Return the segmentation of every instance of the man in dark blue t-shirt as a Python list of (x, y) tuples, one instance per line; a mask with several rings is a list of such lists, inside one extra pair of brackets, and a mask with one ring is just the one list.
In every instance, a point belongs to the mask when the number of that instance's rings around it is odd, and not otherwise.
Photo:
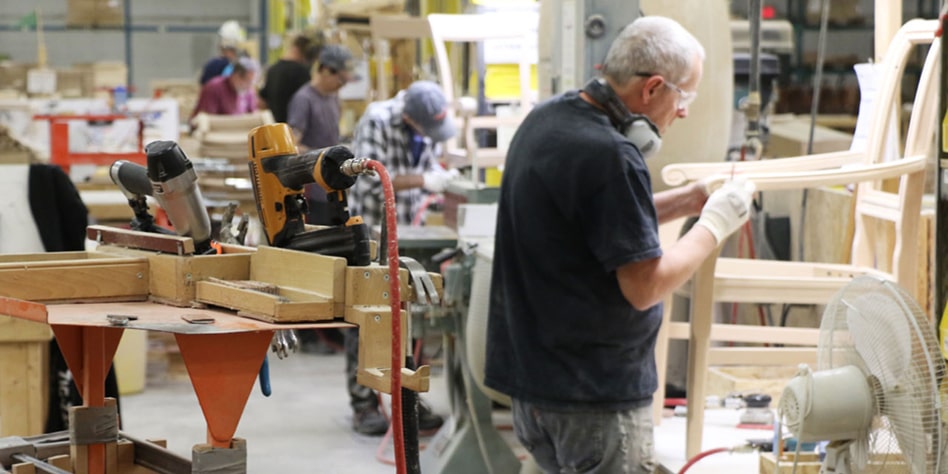
[[(602, 67), (603, 77), (579, 90), (556, 96), (535, 108), (521, 124), (509, 148), (499, 202), (488, 326), (486, 385), (512, 396), (515, 433), (545, 472), (639, 473), (652, 471), (652, 427), (650, 401), (657, 384), (653, 347), (662, 318), (661, 299), (686, 281), (718, 244), (747, 220), (753, 186), (729, 182), (709, 197), (698, 183), (653, 195), (644, 156), (656, 152), (662, 134), (675, 119), (686, 117), (702, 75), (704, 49), (694, 37), (672, 19), (645, 16), (628, 25), (613, 43)], [(662, 252), (657, 233), (660, 222), (701, 213), (696, 225), (673, 246)]]

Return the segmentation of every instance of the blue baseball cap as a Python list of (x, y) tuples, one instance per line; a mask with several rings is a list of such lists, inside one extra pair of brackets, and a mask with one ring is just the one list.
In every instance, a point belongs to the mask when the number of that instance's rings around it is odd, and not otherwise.
[(454, 122), (449, 113), (447, 101), (440, 86), (433, 82), (427, 81), (416, 81), (407, 88), (404, 95), (404, 104), (403, 113), (422, 129), (422, 133), (435, 142), (442, 142), (455, 136), (457, 132)]
[(350, 72), (350, 80), (358, 80), (362, 78), (354, 71), (355, 65), (352, 53), (347, 47), (341, 45), (331, 44), (323, 47), (320, 52), (318, 58), (319, 65), (327, 67), (337, 72)]

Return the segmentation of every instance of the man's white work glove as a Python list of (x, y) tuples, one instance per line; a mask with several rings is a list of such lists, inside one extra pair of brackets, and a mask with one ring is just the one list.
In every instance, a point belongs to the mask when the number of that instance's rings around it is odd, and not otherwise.
[(744, 180), (732, 180), (724, 184), (709, 196), (706, 203), (702, 209), (697, 225), (702, 225), (710, 231), (719, 244), (735, 231), (749, 219), (752, 200), (756, 187), (752, 182)]
[(446, 170), (441, 169), (425, 172), (423, 175), (423, 189), (432, 193), (439, 193), (444, 191), (448, 182), (460, 176), (460, 173), (455, 169)]

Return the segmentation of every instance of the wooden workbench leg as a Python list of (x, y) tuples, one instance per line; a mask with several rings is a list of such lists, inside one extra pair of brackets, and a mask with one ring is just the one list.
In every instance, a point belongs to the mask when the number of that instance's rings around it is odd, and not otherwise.
[(700, 266), (693, 278), (690, 306), (690, 326), (691, 332), (688, 353), (686, 454), (689, 459), (701, 452), (705, 403), (705, 389), (708, 367), (708, 355), (710, 344), (710, 335), (713, 316), (713, 300), (715, 267), (721, 247), (719, 246)]
[(48, 401), (48, 396), (38, 396), (38, 394), (47, 394), (48, 374), (48, 343), (44, 341), (26, 341), (22, 342), (6, 342), (0, 345), (0, 436), (34, 436), (43, 432)]
[(208, 334), (175, 334), (176, 339), (208, 426), (208, 442), (212, 447), (229, 449), (238, 424), (256, 377), (260, 369), (274, 331), (245, 332)]

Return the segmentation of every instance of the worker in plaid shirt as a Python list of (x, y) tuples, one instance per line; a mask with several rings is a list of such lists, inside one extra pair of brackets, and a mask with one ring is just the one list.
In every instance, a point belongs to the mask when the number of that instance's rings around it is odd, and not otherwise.
[[(442, 142), (456, 135), (456, 127), (448, 113), (448, 105), (442, 90), (437, 84), (427, 81), (417, 81), (391, 99), (370, 104), (355, 128), (352, 150), (356, 157), (373, 159), (382, 163), (392, 177), (396, 198), (398, 224), (410, 224), (427, 194), (442, 192), (447, 182), (458, 174), (456, 170), (445, 170), (438, 161), (442, 153)], [(383, 194), (378, 177), (369, 178), (361, 177), (349, 192), (349, 207), (353, 214), (360, 215), (369, 226), (380, 225), (383, 202)]]
[[(442, 153), (442, 143), (456, 134), (456, 128), (448, 113), (448, 104), (440, 87), (433, 82), (417, 81), (391, 99), (370, 104), (355, 128), (352, 150), (356, 157), (373, 159), (382, 163), (391, 175), (396, 196), (398, 224), (410, 224), (426, 195), (443, 191), (447, 182), (458, 174), (456, 170), (445, 170), (438, 161)], [(388, 428), (388, 421), (379, 409), (377, 396), (371, 389), (356, 383), (358, 355), (358, 328), (347, 328), (345, 332), (346, 368), (350, 403), (353, 410), (352, 429), (364, 435), (383, 435)], [(362, 176), (349, 191), (349, 208), (353, 215), (361, 215), (369, 226), (380, 225), (383, 208), (383, 194), (379, 178)], [(420, 433), (432, 434), (443, 424), (443, 419), (419, 399), (418, 424)]]

